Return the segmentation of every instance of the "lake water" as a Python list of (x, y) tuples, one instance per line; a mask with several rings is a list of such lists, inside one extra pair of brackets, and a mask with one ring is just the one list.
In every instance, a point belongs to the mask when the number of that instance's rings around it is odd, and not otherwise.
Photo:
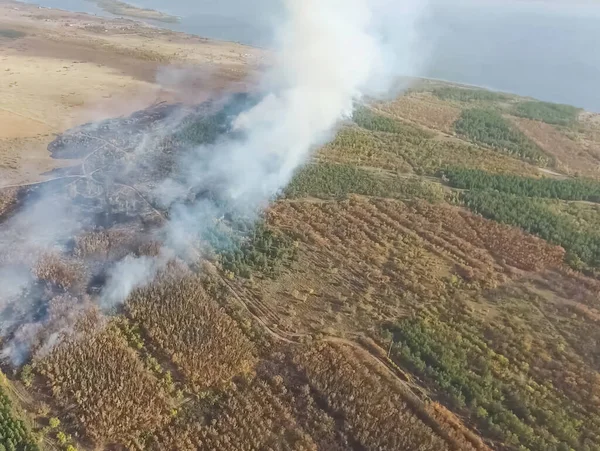
[[(580, 4), (563, 0), (536, 2), (532, 0), (506, 0), (500, 3), (493, 0), (479, 0), (472, 4), (469, 0), (454, 0), (442, 2), (431, 8), (417, 28), (428, 49), (427, 63), (417, 75), (471, 84), (556, 102), (572, 104), (590, 110), (600, 112), (600, 53), (597, 49), (600, 44), (600, 5)], [(281, 13), (281, 0), (256, 0), (252, 2), (240, 0), (134, 0), (133, 4), (162, 11), (182, 17), (179, 24), (159, 24), (173, 29), (212, 38), (236, 41), (253, 45), (268, 45), (273, 24)], [(37, 0), (33, 3), (56, 8), (106, 15), (94, 3), (83, 0)]]
[(600, 113), (600, 51), (600, 6), (577, 6), (574, 0), (565, 6), (553, 5), (551, 0), (538, 4), (523, 0), (519, 6), (501, 6), (441, 8), (429, 21), (429, 31), (434, 38), (435, 45), (426, 76), (473, 84), (556, 102), (571, 104)]

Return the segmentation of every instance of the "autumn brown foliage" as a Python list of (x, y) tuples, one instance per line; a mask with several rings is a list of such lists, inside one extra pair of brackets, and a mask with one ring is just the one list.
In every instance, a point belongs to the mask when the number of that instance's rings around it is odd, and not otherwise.
[(425, 93), (421, 93), (417, 95), (410, 95), (402, 96), (392, 102), (388, 102), (376, 105), (378, 108), (384, 111), (406, 120), (413, 121), (421, 125), (448, 133), (452, 132), (452, 126), (460, 115), (460, 110)]
[(67, 418), (81, 430), (96, 444), (109, 443), (129, 443), (145, 431), (150, 431), (162, 424), (168, 411), (168, 402), (157, 380), (145, 367), (123, 337), (113, 327), (102, 327), (96, 315), (85, 317), (77, 326), (78, 333), (62, 343), (49, 355), (37, 363), (40, 372), (57, 403), (63, 408)]
[(513, 118), (513, 121), (517, 127), (541, 148), (555, 159), (557, 169), (561, 172), (571, 175), (579, 175), (597, 178), (600, 174), (600, 167), (598, 156), (593, 151), (591, 152), (578, 140), (573, 139), (560, 130), (555, 126), (546, 123), (524, 118)]
[(131, 253), (139, 255), (157, 255), (159, 251), (159, 243), (154, 241), (130, 228), (117, 228), (113, 229), (100, 230), (87, 232), (75, 238), (75, 245), (74, 254), (79, 257), (88, 258), (119, 259)]
[(202, 279), (198, 276), (191, 274), (179, 276), (174, 272), (160, 274), (151, 285), (134, 291), (127, 301), (127, 308), (132, 319), (140, 324), (154, 343), (165, 352), (193, 386), (200, 390), (225, 383), (235, 376), (249, 372), (254, 364), (253, 345), (241, 331), (237, 325), (205, 292)]
[(249, 381), (244, 381), (227, 393), (224, 400), (214, 406), (210, 415), (211, 419), (185, 416), (176, 419), (169, 429), (158, 434), (149, 448), (155, 450), (173, 449), (184, 450), (212, 450), (235, 451), (245, 449), (252, 450), (265, 449), (281, 451), (285, 450), (316, 451), (317, 447), (308, 433), (301, 428), (294, 416), (291, 408), (281, 395), (285, 387), (270, 384), (260, 378)]
[(82, 263), (77, 260), (68, 258), (57, 253), (46, 253), (41, 255), (40, 259), (37, 261), (33, 271), (35, 276), (41, 280), (47, 281), (63, 289), (72, 289), (76, 291), (78, 285), (82, 284), (85, 279), (85, 269)]
[(322, 344), (296, 354), (295, 362), (305, 372), (313, 387), (320, 392), (328, 406), (345, 420), (345, 428), (363, 448), (373, 450), (388, 450), (411, 449), (443, 451), (452, 448), (428, 426), (417, 417), (401, 392), (397, 389), (382, 375), (372, 370), (359, 362), (340, 345)]

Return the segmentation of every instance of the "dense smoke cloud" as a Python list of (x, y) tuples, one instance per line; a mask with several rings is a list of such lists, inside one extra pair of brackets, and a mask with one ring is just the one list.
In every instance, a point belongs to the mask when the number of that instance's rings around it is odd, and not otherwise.
[[(169, 217), (160, 234), (163, 248), (156, 257), (127, 257), (119, 261), (108, 272), (99, 302), (102, 308), (110, 308), (124, 301), (132, 290), (150, 282), (156, 274), (174, 255), (185, 258), (214, 219), (233, 211), (255, 218), (289, 181), (297, 169), (309, 159), (312, 151), (333, 137), (339, 123), (352, 114), (353, 105), (365, 96), (380, 96), (403, 87), (397, 83), (397, 76), (415, 74), (423, 57), (423, 47), (419, 44), (418, 23), (425, 9), (423, 1), (364, 0), (285, 0), (285, 15), (275, 33), (276, 37), (270, 67), (263, 76), (258, 92), (251, 100), (231, 111), (228, 118), (228, 131), (212, 143), (189, 149), (178, 156), (176, 173), (157, 185), (150, 194), (154, 202), (169, 211)], [(149, 129), (135, 150), (134, 157), (151, 155), (154, 144), (165, 134), (176, 130), (185, 116), (179, 112), (170, 116), (157, 127)], [(216, 198), (195, 195), (206, 188), (217, 194)], [(22, 286), (31, 282), (23, 276), (19, 280)], [(169, 71), (162, 71), (160, 76), (164, 78)], [(63, 229), (74, 235), (75, 229)], [(9, 355), (14, 358), (14, 345)], [(23, 355), (19, 344), (19, 357)], [(80, 225), (81, 217), (74, 222)]]

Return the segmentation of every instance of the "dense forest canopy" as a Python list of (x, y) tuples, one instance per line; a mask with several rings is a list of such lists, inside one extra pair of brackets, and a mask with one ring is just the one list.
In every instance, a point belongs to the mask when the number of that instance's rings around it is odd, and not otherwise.
[(470, 140), (508, 153), (512, 155), (516, 155), (524, 159), (538, 164), (545, 165), (550, 161), (549, 157), (541, 151), (542, 150), (521, 132), (513, 127), (509, 121), (496, 111), (490, 109), (474, 108), (464, 109), (459, 119), (454, 126), (457, 133), (464, 136)]
[(593, 202), (600, 202), (600, 182), (590, 179), (579, 178), (559, 179), (544, 177), (539, 178), (525, 177), (509, 174), (492, 174), (479, 170), (460, 168), (453, 168), (442, 172), (452, 187), (473, 190), (493, 190), (521, 196), (568, 200), (583, 200)]
[(551, 124), (567, 126), (575, 123), (579, 114), (583, 110), (569, 105), (557, 104), (532, 100), (524, 102), (517, 103), (512, 112), (517, 116), (544, 122)]

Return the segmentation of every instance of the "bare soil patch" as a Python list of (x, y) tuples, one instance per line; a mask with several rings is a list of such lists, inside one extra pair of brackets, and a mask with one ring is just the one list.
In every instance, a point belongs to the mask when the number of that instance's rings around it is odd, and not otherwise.
[(452, 128), (460, 114), (460, 109), (456, 108), (436, 99), (428, 93), (421, 93), (417, 94), (403, 96), (392, 102), (379, 104), (377, 107), (381, 110), (400, 118), (425, 126), (429, 128), (442, 131), (446, 133), (452, 133)]
[(590, 177), (600, 177), (600, 155), (597, 156), (587, 151), (581, 142), (570, 138), (562, 133), (553, 126), (542, 122), (521, 118), (512, 118), (517, 127), (531, 139), (545, 152), (552, 156), (556, 159), (556, 166), (559, 171), (569, 175), (574, 175), (578, 174)]

